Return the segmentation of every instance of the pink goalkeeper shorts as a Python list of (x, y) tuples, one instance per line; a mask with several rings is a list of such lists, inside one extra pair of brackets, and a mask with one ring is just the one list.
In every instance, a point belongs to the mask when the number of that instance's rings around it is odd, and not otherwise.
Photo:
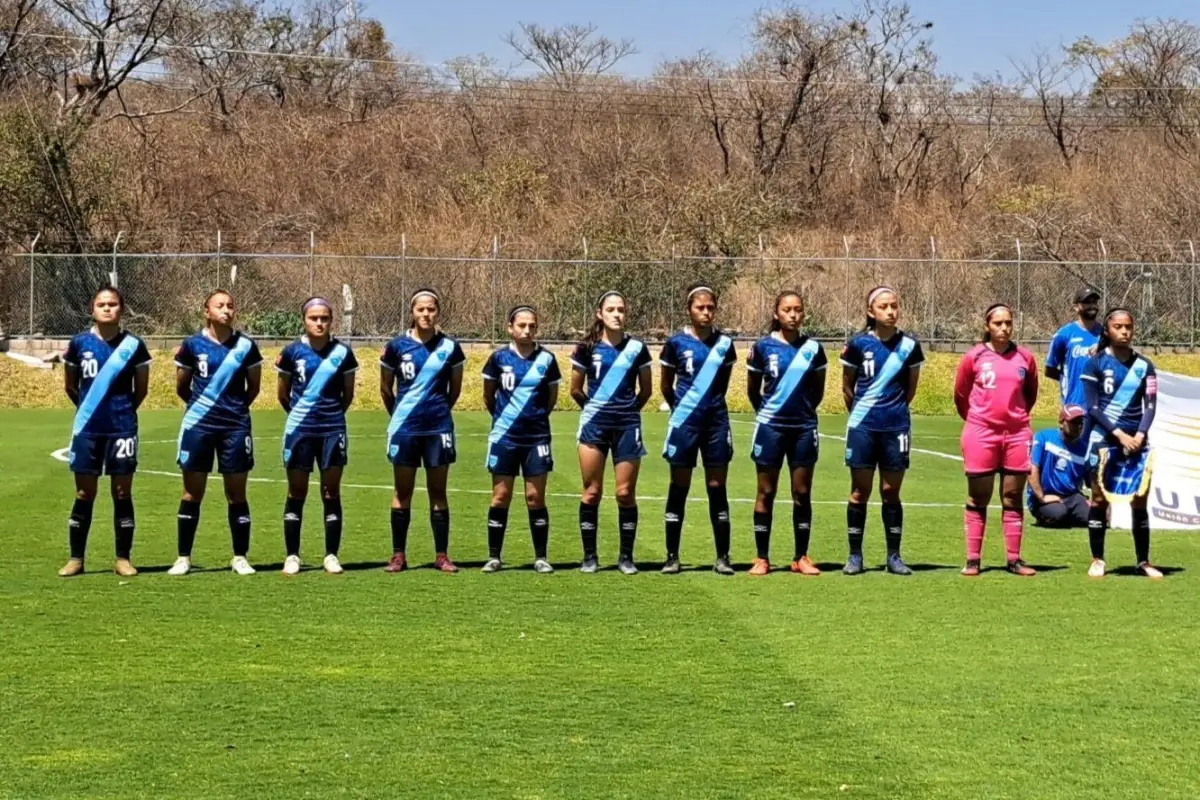
[(969, 476), (979, 476), (1000, 472), (1010, 474), (1028, 474), (1031, 469), (1030, 455), (1032, 444), (1032, 431), (1028, 428), (1011, 432), (998, 431), (990, 427), (969, 423), (964, 426), (961, 438), (961, 448), (964, 460), (965, 473)]

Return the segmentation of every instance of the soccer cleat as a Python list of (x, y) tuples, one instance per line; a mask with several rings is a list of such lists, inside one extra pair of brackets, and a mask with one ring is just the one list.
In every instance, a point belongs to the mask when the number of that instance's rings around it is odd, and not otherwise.
[(301, 562), (298, 555), (288, 555), (285, 560), (282, 570), (282, 574), (286, 576), (293, 576), (298, 575), (301, 570)]
[(331, 554), (326, 555), (323, 561), (323, 566), (325, 573), (333, 575), (341, 575), (344, 571), (336, 554)]
[(554, 572), (554, 568), (553, 567), (546, 558), (536, 558), (533, 567), (534, 571), (540, 574), (550, 574)]
[(58, 571), (58, 577), (73, 577), (84, 572), (84, 563), (82, 559), (72, 558)]
[(763, 558), (755, 558), (749, 571), (748, 574), (754, 576), (764, 576), (768, 574), (770, 570), (770, 565), (768, 560)]
[(488, 559), (481, 569), (482, 573), (488, 574), (497, 572), (501, 570), (503, 565), (501, 559), (493, 557)]
[(729, 559), (728, 555), (723, 555), (716, 558), (713, 568), (715, 573), (725, 576), (731, 576), (736, 574), (734, 569)]
[(115, 562), (114, 567), (114, 572), (121, 577), (131, 577), (136, 576), (138, 572), (129, 559), (118, 558)]
[(245, 556), (235, 556), (230, 563), (231, 570), (236, 574), (240, 576), (246, 576), (255, 574), (256, 570), (251, 566)]
[(662, 569), (662, 574), (679, 574), (681, 571), (681, 564), (679, 558), (676, 556), (668, 556), (668, 557)]
[(1087, 575), (1092, 578), (1100, 578), (1105, 576), (1106, 572), (1106, 564), (1103, 559), (1093, 558), (1092, 562), (1088, 570)]
[(1139, 572), (1146, 577), (1155, 580), (1159, 580), (1164, 577), (1163, 573), (1146, 560), (1138, 564), (1136, 568), (1138, 572)]
[(791, 572), (809, 576), (817, 576), (821, 574), (820, 571), (807, 555), (805, 555), (793, 561), (790, 568)]
[(580, 568), (580, 572), (589, 574), (598, 572), (599, 567), (599, 563), (595, 554), (586, 554)]
[(617, 567), (620, 572), (625, 575), (635, 575), (638, 571), (631, 557), (626, 555), (621, 555), (618, 559)]
[(1036, 570), (1028, 566), (1020, 559), (1016, 559), (1008, 562), (1006, 567), (1007, 571), (1017, 576), (1028, 577), (1036, 575)]
[(962, 570), (960, 574), (967, 577), (975, 577), (981, 575), (981, 563), (979, 559), (968, 559), (965, 566)]
[(393, 554), (389, 562), (385, 568), (385, 572), (394, 573), (405, 571), (408, 567), (405, 553), (398, 552)]
[(863, 574), (865, 570), (863, 558), (862, 554), (850, 554), (848, 559), (842, 570), (845, 575), (856, 575)]
[(449, 558), (446, 553), (438, 553), (435, 558), (434, 567), (438, 571), (449, 574), (457, 573), (458, 569)]
[(179, 556), (166, 574), (173, 576), (182, 576), (188, 574), (191, 568), (191, 564), (190, 557), (186, 556)]
[(889, 573), (894, 575), (905, 576), (911, 575), (912, 571), (904, 562), (898, 553), (889, 554), (886, 564), (886, 568)]

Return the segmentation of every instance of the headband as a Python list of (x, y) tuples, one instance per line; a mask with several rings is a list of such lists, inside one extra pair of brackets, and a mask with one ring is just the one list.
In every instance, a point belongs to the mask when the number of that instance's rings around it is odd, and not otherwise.
[(696, 295), (702, 293), (707, 293), (716, 298), (716, 292), (711, 288), (704, 285), (700, 285), (690, 290), (687, 295), (686, 300), (689, 301)]
[(990, 322), (991, 317), (995, 311), (1002, 309), (1008, 310), (1011, 316), (1013, 313), (1012, 309), (1007, 303), (996, 303), (989, 307), (985, 313), (985, 322)]
[(519, 313), (526, 312), (533, 314), (536, 318), (537, 314), (536, 309), (530, 305), (518, 305), (509, 312), (508, 321), (511, 324)]
[(596, 306), (603, 306), (604, 301), (610, 297), (614, 296), (619, 297), (624, 301), (626, 299), (622, 293), (616, 290), (609, 290), (600, 297)]
[(415, 292), (410, 299), (410, 308), (415, 305), (418, 299), (424, 296), (432, 298), (435, 303), (440, 307), (440, 297), (433, 289), (420, 289)]
[(1132, 322), (1135, 318), (1131, 311), (1127, 308), (1120, 306), (1110, 309), (1105, 315), (1103, 323), (1106, 326), (1113, 316), (1123, 313), (1128, 315)]
[(872, 290), (868, 296), (867, 301), (868, 308), (872, 305), (875, 299), (883, 293), (892, 293), (898, 297), (898, 293), (893, 288), (886, 286), (881, 286)]
[(309, 309), (316, 306), (323, 306), (332, 311), (331, 303), (326, 299), (320, 296), (311, 298), (305, 302), (302, 308), (302, 316), (306, 315)]

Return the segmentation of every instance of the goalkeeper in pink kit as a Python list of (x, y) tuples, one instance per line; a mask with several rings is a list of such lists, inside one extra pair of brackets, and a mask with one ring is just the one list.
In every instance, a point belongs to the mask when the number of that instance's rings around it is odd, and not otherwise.
[(1008, 571), (1020, 576), (1031, 576), (1036, 573), (1020, 559), (1024, 517), (1022, 502), (1027, 477), (1031, 469), (1030, 453), (1032, 442), (1030, 414), (1038, 395), (1038, 375), (1034, 354), (1013, 342), (1013, 313), (1006, 304), (994, 304), (985, 313), (985, 331), (983, 341), (964, 355), (957, 370), (955, 385), (955, 402), (959, 414), (965, 421), (961, 442), (968, 485), (968, 499), (964, 512), (967, 559), (962, 575), (973, 576), (979, 575), (988, 506), (993, 494), (996, 474), (1000, 475), (1003, 528)]

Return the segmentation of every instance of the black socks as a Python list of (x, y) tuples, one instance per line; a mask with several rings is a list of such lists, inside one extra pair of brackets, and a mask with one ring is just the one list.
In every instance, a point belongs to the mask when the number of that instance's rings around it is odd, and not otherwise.
[(435, 554), (447, 554), (450, 529), (450, 509), (444, 509), (430, 510), (430, 520), (435, 546)]
[(505, 536), (509, 513), (509, 508), (489, 507), (487, 514), (487, 534), (489, 558), (500, 559)]
[(793, 498), (793, 507), (792, 511), (794, 538), (794, 560), (798, 560), (807, 555), (810, 542), (813, 512), (811, 498), (808, 494)]
[(298, 556), (300, 550), (301, 534), (304, 505), (304, 500), (300, 499), (286, 498), (283, 521), (286, 555), (291, 556)]
[(1088, 535), (1091, 554), (1094, 559), (1103, 559), (1104, 555), (1107, 526), (1107, 508), (1093, 505), (1089, 507), (1088, 520)]
[(632, 559), (637, 532), (638, 520), (638, 507), (636, 505), (628, 507), (618, 506), (619, 536), (619, 550), (620, 556)]
[(666, 550), (668, 559), (678, 557), (685, 514), (688, 488), (679, 486), (672, 482), (668, 488), (668, 495), (664, 517), (666, 538)]
[(862, 550), (867, 513), (867, 504), (853, 503), (847, 503), (847, 535), (850, 555), (862, 556)]
[(899, 554), (900, 550), (903, 531), (903, 507), (900, 502), (892, 503), (883, 502), (881, 510), (881, 515), (885, 530), (886, 547), (888, 556)]
[(547, 559), (550, 519), (548, 509), (544, 508), (532, 508), (528, 510), (529, 522), (535, 557), (539, 559)]
[(68, 521), (68, 535), (71, 558), (83, 561), (92, 520), (94, 501), (75, 499)]
[(709, 506), (709, 515), (712, 528), (715, 551), (718, 558), (727, 557), (730, 549), (731, 530), (728, 497), (725, 486), (707, 487)]
[(599, 512), (599, 506), (581, 502), (579, 508), (579, 526), (583, 552), (585, 558), (595, 556), (597, 551), (597, 532)]
[(119, 559), (130, 559), (135, 529), (134, 507), (132, 498), (114, 499), (115, 556)]
[(408, 532), (411, 519), (411, 509), (398, 509), (392, 508), (390, 516), (390, 522), (393, 553), (402, 553), (406, 551)]
[(177, 514), (177, 550), (179, 556), (190, 557), (192, 552), (200, 515), (201, 503), (184, 500), (181, 499)]
[(326, 554), (337, 555), (341, 543), (343, 527), (343, 515), (340, 497), (323, 500), (324, 516), (325, 550)]
[(753, 526), (757, 558), (769, 560), (769, 550), (773, 517), (772, 509), (765, 512), (755, 511), (753, 515)]

